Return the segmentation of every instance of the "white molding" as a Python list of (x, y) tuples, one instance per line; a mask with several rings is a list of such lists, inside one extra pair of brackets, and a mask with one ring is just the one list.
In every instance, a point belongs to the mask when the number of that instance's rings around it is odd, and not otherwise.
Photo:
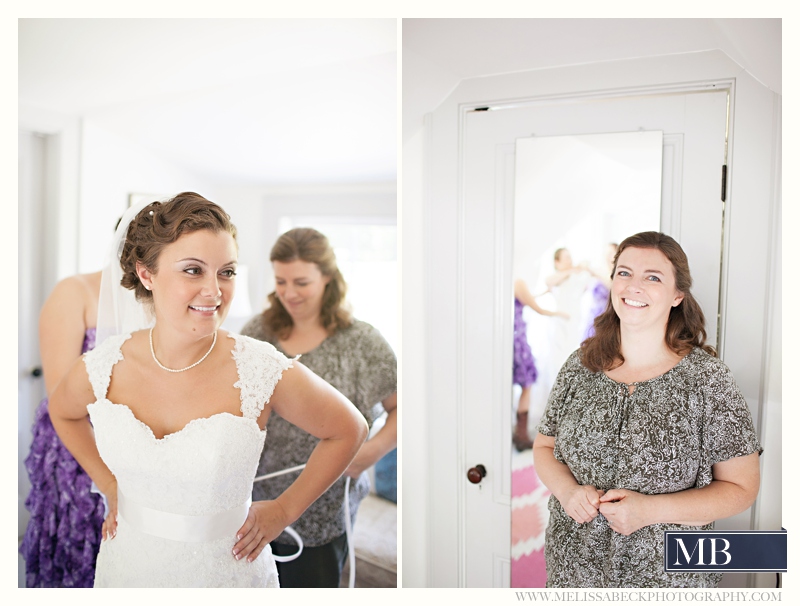
[(493, 559), (493, 580), (495, 588), (510, 588), (511, 570), (511, 558), (503, 558), (495, 555)]
[(680, 243), (682, 191), (683, 171), (674, 167), (682, 167), (684, 151), (684, 138), (683, 133), (677, 134), (663, 134), (663, 163), (662, 174), (671, 176), (662, 182), (661, 231), (669, 235)]
[(493, 334), (500, 336), (493, 343), (493, 370), (492, 435), (500, 439), (503, 446), (501, 454), (495, 449), (492, 467), (501, 471), (495, 475), (492, 484), (494, 501), (511, 507), (511, 451), (512, 447), (511, 406), (513, 399), (513, 388), (512, 381), (514, 320), (513, 313), (512, 274), (515, 199), (514, 180), (516, 167), (515, 162), (516, 155), (515, 144), (499, 145), (495, 151), (495, 174), (504, 176), (496, 180), (494, 212), (495, 216), (494, 229), (495, 233), (494, 308), (502, 311), (494, 316)]
[[(773, 391), (770, 379), (770, 370), (773, 364), (780, 365), (782, 340), (781, 293), (782, 286), (781, 269), (782, 264), (781, 253), (782, 236), (781, 231), (782, 220), (781, 197), (782, 193), (781, 176), (781, 132), (782, 118), (780, 110), (777, 106), (773, 115), (773, 135), (775, 144), (772, 153), (772, 169), (770, 198), (769, 243), (769, 264), (767, 281), (769, 285), (765, 292), (764, 343), (762, 355), (761, 382), (759, 399), (761, 403), (759, 426), (762, 445), (769, 444), (772, 436), (781, 436), (781, 414), (782, 394), (779, 387)], [(780, 506), (776, 507), (774, 502), (765, 505), (760, 498), (753, 509), (753, 528), (767, 530), (774, 529), (780, 518)], [(782, 463), (780, 453), (766, 448), (761, 460), (762, 474), (762, 484), (780, 481)], [(777, 417), (770, 417), (770, 403), (773, 399), (778, 404)], [(770, 474), (765, 468), (769, 464), (774, 464), (779, 468)], [(779, 391), (776, 398), (774, 391)]]
[(731, 224), (730, 205), (734, 194), (733, 189), (733, 179), (735, 131), (734, 133), (735, 115), (736, 84), (735, 80), (731, 85), (728, 95), (729, 111), (728, 119), (727, 164), (726, 200), (723, 207), (722, 246), (722, 255), (720, 261), (720, 273), (719, 300), (717, 324), (717, 341), (715, 346), (719, 357), (724, 361), (726, 344), (728, 299), (728, 282), (730, 258)]
[[(464, 295), (466, 270), (465, 263), (466, 229), (464, 196), (464, 141), (466, 126), (466, 109), (463, 104), (458, 111), (458, 172), (456, 199), (456, 316), (457, 320), (456, 347), (456, 389), (455, 393), (457, 428), (457, 468), (462, 474), (475, 463), (468, 463), (466, 459), (465, 426), (465, 413), (464, 408), (466, 384), (466, 359), (467, 355), (465, 337), (466, 329), (466, 299)], [(466, 518), (466, 482), (459, 481), (457, 510), (459, 533), (457, 538), (458, 570), (458, 587), (467, 587)]]
[(527, 96), (515, 99), (498, 99), (478, 101), (462, 102), (459, 106), (459, 110), (470, 111), (477, 107), (489, 107), (489, 111), (497, 111), (564, 102), (568, 103), (580, 101), (612, 99), (671, 94), (702, 93), (717, 90), (724, 90), (730, 87), (733, 81), (726, 78), (720, 79), (711, 79), (700, 82), (684, 82), (643, 86), (624, 86), (616, 88), (585, 90), (573, 93), (551, 93)]
[(47, 136), (47, 157), (45, 203), (50, 224), (45, 228), (55, 241), (55, 246), (48, 246), (48, 254), (55, 266), (48, 268), (47, 280), (51, 289), (57, 280), (78, 273), (79, 240), (81, 143), (81, 123), (79, 118), (27, 106), (19, 106), (18, 130), (43, 134)]
[[(432, 160), (433, 156), (433, 115), (428, 113), (423, 116), (422, 180), (423, 247), (426, 252), (432, 250), (433, 238), (430, 228), (433, 224), (432, 215), (434, 207), (433, 200)], [(433, 568), (437, 555), (435, 549), (437, 545), (437, 538), (434, 532), (437, 521), (435, 517), (435, 499), (430, 496), (435, 494), (436, 474), (429, 471), (436, 465), (430, 465), (421, 471), (426, 488), (425, 493), (427, 500), (423, 505), (425, 513), (424, 523), (427, 541), (425, 548), (426, 567), (424, 588), (436, 586)], [(432, 327), (430, 314), (425, 311), (423, 318), (425, 340), (423, 346), (426, 353), (431, 351), (431, 343)], [(436, 427), (435, 422), (423, 428), (423, 437), (426, 441), (428, 456), (434, 461), (435, 451), (431, 443), (431, 433)], [(428, 294), (433, 292), (432, 284), (434, 277), (428, 264), (421, 281), (424, 286), (424, 296), (428, 302)], [(426, 373), (425, 378), (425, 394), (430, 394), (432, 389), (431, 383), (434, 373)], [(426, 416), (429, 422), (434, 408), (428, 406), (430, 413)], [(431, 398), (425, 404), (429, 404), (435, 401)], [(432, 356), (428, 359), (433, 360)]]

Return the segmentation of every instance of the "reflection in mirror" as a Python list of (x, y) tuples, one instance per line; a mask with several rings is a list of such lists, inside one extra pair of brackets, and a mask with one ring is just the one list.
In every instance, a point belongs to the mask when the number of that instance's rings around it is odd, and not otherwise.
[(660, 229), (662, 156), (662, 132), (657, 131), (529, 138), (517, 140), (516, 151), (513, 280), (514, 305), (513, 408), (511, 587), (545, 587), (544, 537), (548, 519), (547, 502), (550, 494), (534, 471), (531, 444), (556, 374), (568, 356), (591, 331), (593, 318), (606, 308), (615, 244), (636, 232)]

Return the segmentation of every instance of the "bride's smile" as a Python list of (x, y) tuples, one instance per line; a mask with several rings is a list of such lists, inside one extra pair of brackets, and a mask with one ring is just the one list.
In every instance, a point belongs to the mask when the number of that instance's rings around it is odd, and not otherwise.
[(138, 270), (143, 284), (152, 291), (158, 332), (167, 326), (196, 335), (208, 336), (220, 327), (227, 314), (234, 295), (238, 252), (234, 238), (227, 232), (204, 229), (184, 234), (173, 243), (164, 247), (158, 258), (158, 266), (153, 273), (142, 267)]

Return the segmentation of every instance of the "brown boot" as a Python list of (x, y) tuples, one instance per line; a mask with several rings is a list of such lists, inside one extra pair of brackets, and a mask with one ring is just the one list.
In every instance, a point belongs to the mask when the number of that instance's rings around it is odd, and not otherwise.
[(517, 421), (514, 433), (512, 435), (512, 441), (514, 446), (519, 453), (525, 450), (532, 449), (533, 443), (528, 434), (528, 411), (523, 412), (517, 412)]

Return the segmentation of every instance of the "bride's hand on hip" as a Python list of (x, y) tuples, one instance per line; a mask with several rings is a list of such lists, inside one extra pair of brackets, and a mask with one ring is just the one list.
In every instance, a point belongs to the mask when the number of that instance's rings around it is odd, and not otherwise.
[(238, 560), (244, 558), (250, 563), (257, 558), (267, 544), (279, 536), (288, 524), (286, 513), (281, 505), (275, 500), (268, 501), (255, 501), (251, 506), (244, 524), (237, 533), (237, 541), (233, 549), (233, 555)]
[(117, 528), (117, 482), (114, 480), (100, 490), (107, 501), (108, 507), (108, 511), (101, 530), (101, 540), (112, 539), (116, 536)]

